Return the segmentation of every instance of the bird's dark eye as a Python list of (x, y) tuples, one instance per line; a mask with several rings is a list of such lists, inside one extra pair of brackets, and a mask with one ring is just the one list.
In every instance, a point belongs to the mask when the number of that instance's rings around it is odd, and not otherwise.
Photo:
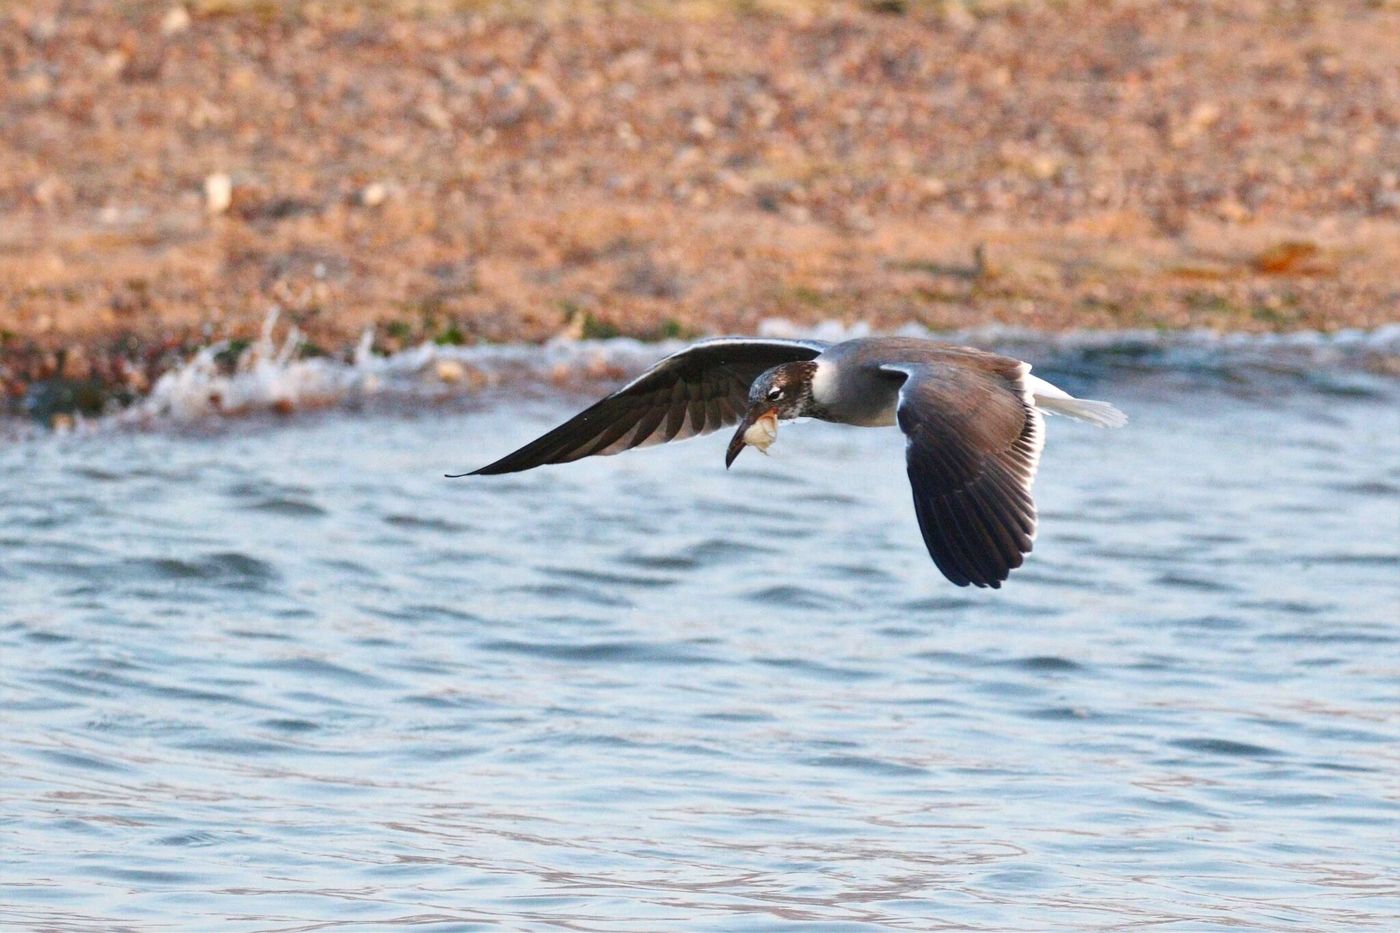
[(767, 399), (771, 401), (779, 400), (783, 395), (783, 388), (775, 387), (769, 390), (767, 394)]

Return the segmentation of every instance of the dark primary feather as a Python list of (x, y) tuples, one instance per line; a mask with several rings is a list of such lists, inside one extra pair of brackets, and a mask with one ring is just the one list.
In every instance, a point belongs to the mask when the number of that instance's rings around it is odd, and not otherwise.
[(920, 528), (931, 557), (944, 575), (956, 584), (998, 587), (1031, 549), (1037, 518), (1029, 487), (1036, 468), (1036, 451), (1044, 427), (1040, 418), (1019, 394), (1020, 363), (994, 356), (974, 366), (932, 364), (889, 367), (890, 375), (904, 377), (896, 419), (907, 436), (907, 468)]
[(749, 386), (762, 372), (781, 363), (813, 359), (827, 347), (821, 342), (755, 338), (719, 338), (698, 343), (666, 358), (628, 384), (551, 431), (471, 475), (511, 473), (547, 464), (568, 462), (592, 455), (607, 455), (640, 446), (696, 436), (737, 424), (745, 411)]

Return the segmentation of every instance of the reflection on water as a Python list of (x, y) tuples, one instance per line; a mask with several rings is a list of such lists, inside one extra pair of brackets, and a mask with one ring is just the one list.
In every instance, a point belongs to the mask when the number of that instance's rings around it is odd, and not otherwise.
[(0, 450), (0, 661), (4, 738), (0, 746), (0, 926), (308, 929), (325, 922), (655, 930), (683, 922), (717, 929), (816, 920), (924, 929), (1391, 928), (1400, 909), (1397, 784), (1400, 657), (1400, 443), (1395, 382), (1354, 373), (1307, 380), (1184, 378), (1178, 369), (1087, 364), (1049, 376), (1129, 410), (1133, 424), (1111, 434), (1055, 419), (1038, 489), (1044, 522), (1034, 555), (999, 593), (951, 587), (926, 559), (908, 500), (898, 433), (810, 424), (785, 431), (771, 458), (745, 456), (726, 474), (719, 438), (501, 478), (449, 481), (439, 475), (484, 463), (577, 407), (579, 398), (543, 398), (395, 413), (37, 441)]

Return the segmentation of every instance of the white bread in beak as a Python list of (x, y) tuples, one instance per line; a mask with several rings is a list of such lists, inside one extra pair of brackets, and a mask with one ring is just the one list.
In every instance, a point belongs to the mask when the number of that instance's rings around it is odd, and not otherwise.
[(743, 439), (746, 445), (753, 446), (765, 453), (776, 440), (778, 427), (778, 420), (775, 414), (770, 413), (764, 415), (758, 419), (744, 432)]

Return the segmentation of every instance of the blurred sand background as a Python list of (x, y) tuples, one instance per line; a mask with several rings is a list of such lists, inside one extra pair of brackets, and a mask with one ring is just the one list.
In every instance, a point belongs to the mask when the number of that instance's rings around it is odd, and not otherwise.
[(538, 341), (559, 333), (661, 337), (749, 331), (764, 317), (955, 328), (997, 322), (1045, 329), (1191, 327), (1252, 331), (1370, 327), (1400, 319), (1400, 4), (1386, 0), (962, 0), (606, 2), (306, 2), (196, 0), (183, 4), (132, 2), (0, 3), (0, 380), (15, 399), (35, 380), (59, 377), (139, 392), (161, 368), (211, 340), (252, 337), (272, 307), (307, 334), (306, 353), (342, 353), (371, 325), (384, 352), (418, 342)]

